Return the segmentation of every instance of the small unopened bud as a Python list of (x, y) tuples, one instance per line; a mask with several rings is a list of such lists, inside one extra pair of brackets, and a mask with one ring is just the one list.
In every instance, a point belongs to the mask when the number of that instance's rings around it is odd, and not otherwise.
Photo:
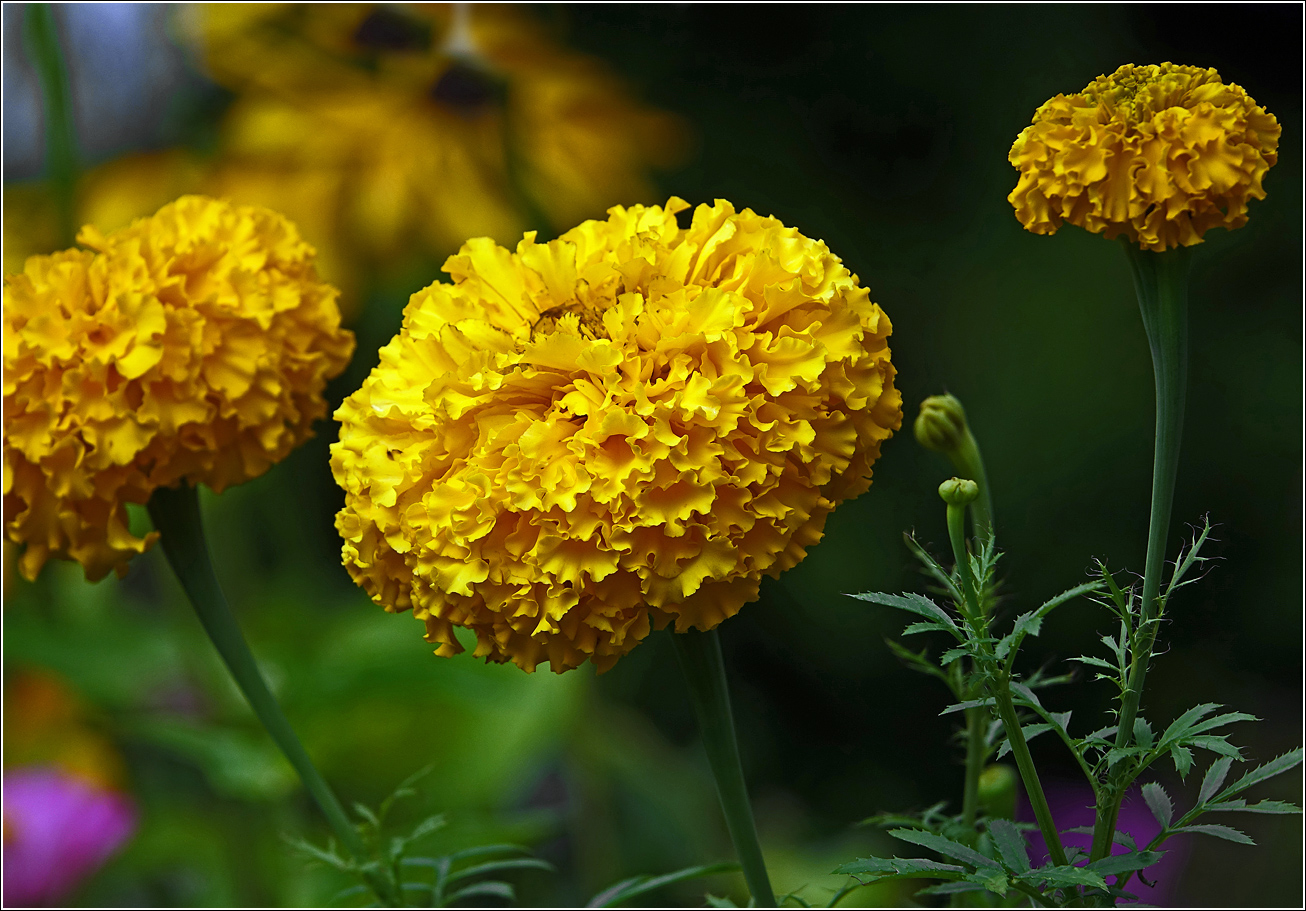
[(922, 402), (914, 427), (914, 431), (917, 441), (927, 449), (947, 453), (955, 452), (961, 445), (968, 431), (964, 409), (959, 400), (950, 394), (930, 396)]
[(966, 506), (975, 500), (979, 494), (979, 487), (974, 481), (954, 477), (943, 482), (939, 488), (939, 494), (946, 504), (950, 506)]
[(980, 810), (988, 816), (1010, 819), (1014, 819), (1015, 813), (1018, 777), (1015, 771), (1009, 766), (1002, 764), (993, 764), (986, 767), (980, 774), (978, 781), (977, 796)]

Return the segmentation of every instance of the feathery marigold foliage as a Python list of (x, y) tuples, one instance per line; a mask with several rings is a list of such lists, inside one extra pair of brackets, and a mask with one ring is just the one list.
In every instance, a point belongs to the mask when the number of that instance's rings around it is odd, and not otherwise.
[(90, 580), (125, 571), (129, 558), (152, 545), (156, 533), (140, 538), (129, 532), (125, 504), (144, 504), (159, 486), (206, 483), (216, 491), (260, 475), (311, 435), (311, 424), (327, 412), (322, 387), (345, 367), (354, 349), (353, 333), (341, 329), (336, 289), (317, 280), (312, 251), (288, 220), (272, 211), (188, 195), (108, 236), (87, 225), (78, 239), (87, 248), (28, 258), (23, 273), (4, 278), (4, 523), (9, 539), (26, 546), (19, 568), (31, 580), (51, 555), (77, 560)]
[(1213, 227), (1238, 228), (1247, 222), (1248, 199), (1264, 199), (1263, 178), (1275, 161), (1281, 129), (1277, 121), (1236, 84), (1224, 84), (1216, 70), (1167, 63), (1144, 66), (1125, 65), (1109, 76), (1100, 76), (1080, 93), (1056, 96), (1041, 106), (1012, 146), (1008, 159), (1020, 172), (1018, 185), (1008, 197), (1022, 225), (1033, 233), (1052, 234), (1066, 221), (1111, 239), (1123, 235), (1143, 249), (1157, 251), (1200, 243), (1205, 232)]
[(394, 612), (412, 609), (443, 657), (461, 652), (453, 627), (464, 626), (477, 635), (476, 655), (531, 671), (544, 660), (558, 673), (590, 660), (604, 671), (656, 627), (711, 629), (757, 597), (760, 578), (792, 567), (818, 539), (835, 504), (866, 491), (880, 446), (902, 422), (888, 344), (891, 322), (824, 243), (724, 201), (698, 207), (687, 230), (676, 219), (689, 204), (673, 197), (666, 206), (613, 207), (606, 221), (589, 221), (544, 245), (528, 232), (514, 254), (485, 238), (471, 240), (444, 264), (454, 284), (435, 283), (411, 297), (400, 334), (381, 350), (381, 364), (335, 414), (342, 424), (331, 465), (347, 501), (337, 518), (346, 568), (377, 603)]

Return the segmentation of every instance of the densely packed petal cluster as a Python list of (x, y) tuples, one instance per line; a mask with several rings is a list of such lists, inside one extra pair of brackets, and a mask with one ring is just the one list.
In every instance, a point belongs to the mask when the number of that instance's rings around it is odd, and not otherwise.
[(698, 207), (687, 230), (676, 219), (689, 205), (674, 197), (666, 206), (613, 207), (606, 221), (589, 221), (544, 245), (529, 232), (513, 253), (484, 238), (470, 241), (444, 265), (454, 284), (435, 283), (411, 297), (400, 334), (381, 350), (381, 363), (335, 415), (343, 423), (331, 465), (347, 501), (337, 518), (346, 568), (379, 604), (392, 611), (414, 610), (445, 657), (462, 651), (453, 627), (467, 627), (477, 636), (476, 655), (531, 670), (545, 660), (558, 673), (590, 660), (603, 671), (656, 628), (674, 620), (677, 630), (713, 628), (757, 596), (760, 579), (795, 565), (820, 535), (834, 504), (866, 491), (881, 444), (902, 421), (887, 342), (891, 322), (829, 248), (776, 221), (722, 202)]
[(9, 539), (27, 546), (19, 567), (31, 579), (51, 555), (78, 560), (91, 580), (125, 568), (130, 557), (152, 545), (154, 533), (140, 539), (128, 530), (125, 503), (145, 503), (156, 487), (203, 482), (217, 491), (259, 475), (309, 436), (312, 422), (326, 414), (321, 389), (346, 365), (353, 349), (353, 334), (340, 328), (335, 289), (317, 280), (312, 251), (286, 219), (271, 211), (189, 195), (108, 236), (88, 226), (78, 238), (88, 249), (30, 257), (22, 273), (4, 278), (4, 521)]
[(1248, 199), (1264, 199), (1263, 178), (1275, 161), (1281, 126), (1239, 86), (1222, 82), (1216, 70), (1165, 63), (1146, 66), (1125, 65), (1109, 76), (1101, 76), (1077, 95), (1058, 95), (1040, 107), (1009, 152), (1009, 161), (1020, 170), (1018, 185), (1008, 198), (1023, 226), (1034, 233), (1053, 234), (1065, 220), (1111, 239), (1123, 234), (1142, 248), (1156, 251), (1199, 243), (1204, 233), (1214, 227), (1237, 228), (1246, 223)]

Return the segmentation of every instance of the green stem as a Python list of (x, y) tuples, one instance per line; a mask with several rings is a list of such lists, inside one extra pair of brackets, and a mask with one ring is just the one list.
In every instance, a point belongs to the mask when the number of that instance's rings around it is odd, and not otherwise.
[(1025, 789), (1053, 862), (1061, 867), (1067, 864), (1067, 859), (1055, 824), (1024, 736), (1008, 689), (1005, 682), (995, 688), (994, 695), (998, 716), (1002, 721)]
[[(950, 544), (954, 554), (957, 570), (961, 583), (964, 607), (969, 614), (968, 619), (975, 628), (982, 620), (979, 604), (978, 589), (971, 565), (964, 534), (965, 506), (947, 504), (947, 522)], [(977, 635), (983, 634), (976, 629)]]
[[(1131, 651), (1131, 664), (1120, 712), (1115, 742), (1117, 748), (1127, 747), (1131, 741), (1159, 621), (1159, 596), (1180, 453), (1187, 380), (1188, 336), (1188, 284), (1192, 251), (1181, 247), (1159, 253), (1141, 250), (1133, 244), (1125, 243), (1141, 314), (1153, 361), (1156, 397), (1156, 418), (1152, 493), (1147, 550), (1136, 645)], [(1116, 796), (1097, 812), (1106, 816), (1097, 823), (1090, 859), (1101, 859), (1110, 853), (1118, 811), (1127, 783), (1117, 781)], [(1129, 764), (1123, 762), (1118, 767), (1124, 775)]]
[(23, 38), (28, 53), (35, 66), (43, 94), (47, 166), (47, 175), (51, 182), (56, 203), (60, 248), (74, 245), (77, 228), (75, 205), (75, 187), (78, 171), (78, 162), (69, 77), (58, 34), (58, 26), (50, 3), (32, 3), (25, 8), (23, 22)]
[(984, 465), (975, 437), (967, 426), (956, 449), (950, 450), (948, 455), (960, 477), (975, 481), (980, 489), (980, 496), (970, 504), (971, 515), (975, 536), (983, 542), (992, 533), (993, 521), (992, 499)]
[(1115, 745), (1125, 747), (1133, 736), (1133, 729), (1157, 627), (1158, 601), (1179, 459), (1187, 381), (1188, 317), (1187, 292), (1191, 251), (1182, 247), (1162, 253), (1145, 252), (1132, 245), (1127, 246), (1142, 318), (1152, 354), (1156, 393), (1156, 425), (1151, 509), (1139, 628), (1144, 648), (1134, 651), (1127, 689), (1123, 701)]
[(196, 488), (185, 485), (178, 488), (158, 488), (147, 505), (164, 553), (189, 598), (203, 626), (257, 717), (288, 759), (347, 851), (351, 854), (378, 897), (394, 905), (401, 904), (393, 884), (366, 869), (367, 853), (360, 836), (333, 792), (317, 770), (268, 687), (221, 589), (210, 559), (202, 525)]
[(698, 723), (704, 746), (713, 772), (726, 822), (750, 892), (759, 907), (777, 907), (758, 839), (740, 760), (718, 632), (714, 629), (706, 632), (691, 630), (671, 635)]

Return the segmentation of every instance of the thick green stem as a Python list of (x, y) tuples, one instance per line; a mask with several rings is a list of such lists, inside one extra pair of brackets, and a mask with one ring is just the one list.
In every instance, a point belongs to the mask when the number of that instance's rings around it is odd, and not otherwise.
[(973, 626), (981, 622), (978, 587), (972, 569), (964, 537), (965, 505), (949, 504), (947, 508), (947, 524), (950, 542), (954, 555), (958, 574), (960, 578), (964, 605)]
[(704, 746), (713, 772), (726, 822), (741, 865), (746, 882), (756, 905), (763, 907), (777, 907), (758, 839), (740, 760), (719, 637), (715, 629), (705, 632), (691, 630), (671, 635), (699, 726)]
[(998, 715), (1003, 723), (1021, 778), (1052, 860), (1056, 864), (1062, 866), (1067, 865), (1067, 858), (1018, 719), (1009, 691), (1004, 684), (995, 688), (994, 696)]
[[(1188, 340), (1188, 283), (1192, 251), (1182, 247), (1159, 253), (1141, 250), (1132, 244), (1124, 244), (1132, 270), (1139, 306), (1153, 361), (1156, 397), (1156, 417), (1152, 492), (1147, 549), (1136, 644), (1131, 653), (1131, 664), (1118, 722), (1115, 742), (1118, 749), (1130, 745), (1159, 621), (1159, 596), (1181, 446), (1187, 378)], [(1096, 861), (1110, 854), (1118, 812), (1127, 782), (1116, 781), (1115, 796), (1100, 810), (1090, 857)], [(1122, 761), (1117, 768), (1126, 771), (1129, 764)]]
[(1156, 422), (1153, 478), (1149, 532), (1139, 626), (1143, 647), (1134, 652), (1116, 739), (1117, 746), (1126, 746), (1131, 738), (1157, 625), (1158, 601), (1179, 460), (1187, 382), (1188, 316), (1187, 290), (1191, 252), (1183, 247), (1161, 253), (1145, 252), (1130, 244), (1126, 246), (1133, 271), (1138, 301), (1153, 360), (1156, 394)]
[(58, 35), (58, 29), (51, 3), (31, 3), (24, 9), (23, 36), (27, 51), (36, 69), (42, 92), (45, 127), (47, 176), (51, 182), (56, 203), (60, 247), (73, 246), (77, 229), (74, 195), (78, 169), (78, 162), (69, 77)]
[[(208, 635), (261, 723), (293, 766), (345, 848), (362, 869), (367, 863), (367, 852), (358, 833), (333, 792), (317, 770), (268, 687), (217, 581), (208, 551), (201, 520), (196, 488), (185, 485), (178, 488), (157, 488), (147, 507), (163, 550)], [(400, 904), (393, 883), (364, 870), (370, 885), (381, 899), (395, 905)]]

